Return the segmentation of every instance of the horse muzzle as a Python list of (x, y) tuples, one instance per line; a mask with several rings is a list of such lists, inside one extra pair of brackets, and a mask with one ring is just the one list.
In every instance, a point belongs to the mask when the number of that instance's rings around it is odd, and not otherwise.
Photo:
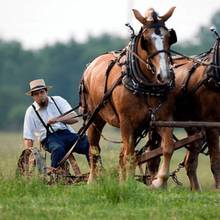
[(163, 84), (169, 84), (170, 82), (170, 76), (168, 75), (170, 75), (168, 71), (166, 74), (162, 74), (162, 73), (157, 74), (157, 79), (158, 83)]

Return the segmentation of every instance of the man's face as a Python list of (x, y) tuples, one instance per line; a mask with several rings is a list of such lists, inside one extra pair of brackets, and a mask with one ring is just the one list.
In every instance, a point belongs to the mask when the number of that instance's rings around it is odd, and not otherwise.
[(36, 101), (38, 105), (42, 107), (46, 107), (48, 103), (48, 98), (47, 96), (48, 92), (44, 89), (39, 89), (41, 90), (34, 91), (32, 97), (33, 95), (34, 100)]

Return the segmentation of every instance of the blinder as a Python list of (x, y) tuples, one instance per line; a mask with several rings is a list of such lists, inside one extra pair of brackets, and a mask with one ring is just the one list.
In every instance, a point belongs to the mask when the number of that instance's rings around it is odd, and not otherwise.
[(170, 29), (168, 30), (170, 35), (169, 38), (169, 44), (171, 47), (171, 45), (176, 43), (177, 41), (177, 37), (176, 33), (174, 29)]
[[(171, 28), (172, 29), (167, 30), (169, 31), (169, 37), (168, 42), (169, 40), (169, 46), (170, 46), (176, 43), (177, 41), (177, 36), (175, 30)], [(148, 41), (145, 39), (144, 38), (142, 33), (141, 38), (141, 48), (146, 51), (147, 51), (147, 45)]]
[(144, 39), (143, 34), (141, 37), (141, 48), (146, 51), (147, 51), (147, 45), (145, 45), (149, 42), (148, 41)]

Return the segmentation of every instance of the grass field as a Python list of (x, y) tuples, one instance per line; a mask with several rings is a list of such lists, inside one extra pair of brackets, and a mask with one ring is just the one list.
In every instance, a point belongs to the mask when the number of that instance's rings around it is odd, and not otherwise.
[[(110, 143), (102, 139), (102, 156), (104, 167), (108, 170), (106, 174), (98, 180), (96, 184), (88, 185), (84, 183), (76, 185), (63, 185), (61, 184), (49, 186), (41, 179), (35, 176), (29, 179), (24, 179), (16, 176), (17, 161), (24, 147), (22, 137), (22, 133), (0, 133), (0, 220), (11, 219), (114, 219), (188, 219), (220, 219), (220, 192), (213, 192), (213, 177), (210, 170), (209, 158), (200, 154), (198, 174), (203, 192), (192, 192), (189, 188), (189, 182), (184, 168), (177, 175), (179, 181), (183, 183), (183, 187), (176, 185), (170, 178), (168, 181), (168, 190), (150, 190), (146, 185), (134, 180), (129, 180), (122, 183), (118, 184), (116, 174), (108, 172), (111, 167), (117, 166), (118, 162), (118, 153), (121, 145)], [(174, 153), (171, 166), (171, 171), (175, 170), (184, 157), (185, 149), (180, 149)], [(117, 129), (113, 129), (107, 126), (103, 133), (108, 139), (121, 141), (120, 134)], [(79, 155), (75, 155), (82, 172), (88, 172), (89, 168), (84, 156)], [(180, 138), (185, 137), (185, 133), (176, 131), (176, 135)], [(49, 161), (49, 155), (47, 155), (47, 164)]]

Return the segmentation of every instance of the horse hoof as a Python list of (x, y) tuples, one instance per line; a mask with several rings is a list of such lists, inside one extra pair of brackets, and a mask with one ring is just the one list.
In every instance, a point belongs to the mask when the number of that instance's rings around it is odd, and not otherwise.
[(152, 184), (150, 184), (149, 187), (151, 190), (155, 190), (156, 189), (154, 185)]
[(91, 177), (89, 177), (87, 181), (87, 183), (88, 185), (92, 183), (93, 181)]
[(151, 189), (167, 189), (167, 181), (164, 181), (159, 178), (155, 178), (152, 182), (152, 184), (150, 186)]

